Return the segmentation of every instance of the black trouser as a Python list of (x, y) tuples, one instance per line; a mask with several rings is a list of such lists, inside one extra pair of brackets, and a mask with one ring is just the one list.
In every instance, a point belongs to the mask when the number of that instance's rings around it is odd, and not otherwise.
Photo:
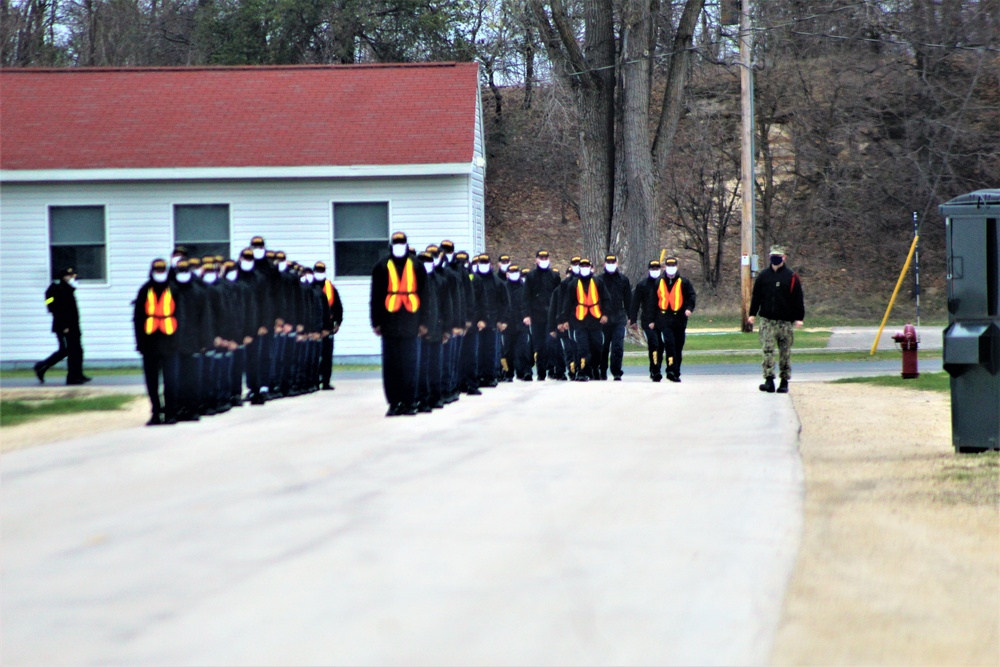
[[(162, 413), (166, 419), (175, 419), (177, 415), (180, 368), (180, 358), (176, 353), (166, 353), (150, 352), (143, 354), (143, 367), (147, 391), (151, 404), (151, 411), (154, 416)], [(161, 405), (159, 387), (159, 378), (162, 372), (163, 380), (163, 400)]]
[(479, 385), (479, 377), (478, 373), (479, 365), (479, 343), (481, 334), (474, 325), (463, 337), (459, 362), (459, 379), (460, 389), (464, 390), (477, 389)]
[(232, 362), (230, 366), (229, 387), (229, 394), (233, 402), (237, 403), (242, 400), (244, 381), (244, 377), (246, 370), (247, 346), (239, 346), (233, 353)]
[(417, 399), (417, 385), (420, 356), (420, 339), (416, 337), (393, 337), (382, 335), (382, 373), (385, 396), (390, 406), (401, 404), (405, 406), (413, 406)]
[(546, 315), (537, 316), (533, 314), (531, 318), (530, 334), (534, 357), (534, 363), (537, 375), (541, 377), (547, 374), (553, 374), (557, 366), (556, 359), (557, 351), (556, 340), (549, 335)]
[(666, 372), (679, 376), (682, 357), (682, 352), (686, 336), (687, 317), (682, 314), (676, 315), (667, 313), (660, 315), (657, 319), (657, 328), (663, 344), (663, 355)]
[(332, 332), (329, 336), (321, 339), (321, 351), (319, 377), (321, 384), (325, 386), (329, 385), (332, 375), (332, 369), (334, 346), (334, 340)]
[(585, 327), (570, 328), (575, 343), (577, 363), (577, 373), (597, 379), (599, 375), (599, 366), (593, 362), (599, 362), (603, 343), (603, 333), (600, 327), (589, 328)]
[(558, 331), (557, 336), (564, 364), (571, 377), (574, 376), (578, 368), (578, 361), (576, 349), (576, 343), (573, 336), (570, 331)]
[(626, 325), (624, 321), (610, 322), (602, 325), (603, 337), (600, 368), (601, 377), (606, 377), (609, 369), (614, 377), (621, 377), (623, 373), (624, 342)]
[(646, 340), (649, 363), (649, 370), (651, 378), (662, 378), (661, 366), (663, 347), (662, 338), (657, 330), (649, 328), (648, 323), (642, 323), (642, 330)]
[(505, 333), (506, 346), (503, 352), (503, 358), (506, 362), (506, 369), (508, 374), (515, 374), (519, 379), (531, 375), (531, 369), (530, 346), (531, 342), (529, 330), (510, 327)]
[(58, 350), (38, 364), (43, 373), (63, 359), (67, 359), (67, 383), (80, 382), (83, 378), (83, 351), (81, 337), (81, 332), (70, 329), (70, 332), (55, 332), (58, 343)]
[(497, 341), (498, 339), (497, 330), (488, 328), (479, 332), (477, 336), (479, 356), (478, 357), (478, 364), (479, 380), (483, 383), (490, 383), (496, 380), (496, 366), (498, 362), (497, 352)]
[(434, 342), (426, 339), (421, 339), (420, 365), (418, 393), (417, 400), (432, 406), (442, 398), (442, 344), (439, 337)]
[(199, 414), (202, 395), (202, 354), (179, 354), (179, 370), (178, 403), (177, 407), (179, 412), (190, 414)]

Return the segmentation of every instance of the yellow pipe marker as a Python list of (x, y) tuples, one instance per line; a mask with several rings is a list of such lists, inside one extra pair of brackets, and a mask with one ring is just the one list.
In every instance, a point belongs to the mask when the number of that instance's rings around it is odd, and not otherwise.
[(889, 316), (897, 296), (910, 265), (920, 236), (914, 236), (906, 261), (902, 270), (883, 318), (872, 347), (870, 351), (870, 357), (875, 354), (882, 332)]
[(662, 266), (665, 260), (666, 252), (667, 252), (665, 248), (661, 249), (660, 260), (659, 259), (661, 266)]

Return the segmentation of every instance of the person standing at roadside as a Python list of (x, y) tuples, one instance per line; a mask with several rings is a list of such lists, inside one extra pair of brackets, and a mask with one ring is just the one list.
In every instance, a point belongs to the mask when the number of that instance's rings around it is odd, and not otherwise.
[(44, 360), (36, 363), (33, 368), (40, 382), (44, 383), (45, 372), (64, 358), (68, 359), (67, 385), (80, 385), (92, 380), (83, 374), (83, 359), (82, 336), (75, 294), (77, 273), (71, 268), (65, 268), (59, 275), (59, 279), (53, 282), (45, 292), (45, 304), (52, 316), (52, 332), (56, 335), (59, 347), (57, 351)]
[(599, 365), (599, 377), (594, 379), (607, 380), (609, 367), (615, 381), (621, 381), (623, 373), (624, 341), (628, 315), (631, 306), (632, 288), (628, 277), (618, 271), (618, 260), (616, 255), (606, 255), (604, 271), (599, 278), (608, 295), (608, 300), (604, 305), (603, 312), (608, 318), (608, 322), (602, 326), (603, 334), (602, 348), (599, 360), (595, 360), (595, 366)]
[(688, 319), (695, 307), (696, 294), (693, 286), (689, 280), (678, 273), (678, 261), (676, 257), (668, 257), (664, 263), (662, 276), (648, 297), (655, 303), (650, 310), (656, 314), (655, 329), (661, 338), (666, 378), (672, 382), (680, 382), (680, 369)]
[[(804, 319), (804, 295), (801, 280), (786, 264), (787, 254), (783, 246), (775, 245), (770, 248), (770, 266), (759, 273), (755, 281), (747, 321), (752, 326), (759, 317), (759, 333), (763, 355), (762, 369), (764, 381), (759, 387), (760, 391), (768, 392), (787, 393), (791, 375), (790, 354), (794, 339), (794, 329), (802, 327)], [(780, 383), (776, 389), (774, 382), (774, 354), (776, 346), (779, 353), (778, 366)]]

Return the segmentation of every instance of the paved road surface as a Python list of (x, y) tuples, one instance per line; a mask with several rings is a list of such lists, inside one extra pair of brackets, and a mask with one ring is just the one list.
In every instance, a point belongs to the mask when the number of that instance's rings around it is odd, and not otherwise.
[(337, 392), (323, 392), (168, 428), (135, 429), (13, 452), (0, 458), (2, 547), (0, 613), (3, 665), (305, 664), (765, 664), (798, 546), (803, 485), (796, 443), (798, 424), (787, 396), (761, 394), (749, 378), (687, 377), (683, 384), (653, 384), (633, 376), (621, 383), (515, 383), (469, 398), (432, 415), (387, 419), (377, 380), (340, 380)]

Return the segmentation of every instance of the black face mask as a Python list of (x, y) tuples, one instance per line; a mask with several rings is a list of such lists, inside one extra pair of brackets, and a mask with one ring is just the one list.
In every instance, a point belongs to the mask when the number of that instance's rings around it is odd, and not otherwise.
[(770, 255), (770, 262), (772, 266), (778, 266), (783, 263), (784, 259), (782, 255)]

